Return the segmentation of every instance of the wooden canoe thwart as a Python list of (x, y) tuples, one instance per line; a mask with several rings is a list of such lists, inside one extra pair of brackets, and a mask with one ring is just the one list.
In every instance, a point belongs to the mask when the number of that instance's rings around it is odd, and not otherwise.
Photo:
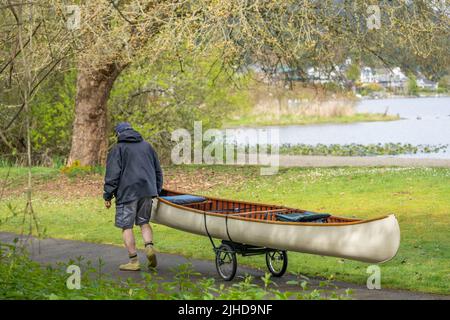
[[(392, 214), (369, 220), (339, 217), (333, 215), (313, 214), (304, 210), (280, 206), (229, 200), (200, 196), (185, 195), (177, 191), (164, 190), (161, 197), (153, 200), (152, 217), (153, 222), (191, 233), (254, 246), (259, 246), (268, 248), (344, 258), (366, 262), (377, 263), (388, 261), (396, 255), (400, 242), (400, 229), (396, 217)], [(179, 199), (184, 201), (176, 203)], [(308, 222), (303, 222), (304, 217)]]

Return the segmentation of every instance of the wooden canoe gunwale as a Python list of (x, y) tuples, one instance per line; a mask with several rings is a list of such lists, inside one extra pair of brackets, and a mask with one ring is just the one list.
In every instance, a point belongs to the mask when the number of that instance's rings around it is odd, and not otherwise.
[[(345, 226), (369, 223), (375, 221), (385, 219), (390, 215), (386, 215), (370, 219), (358, 219), (334, 216), (330, 217), (332, 218), (341, 219), (347, 222), (333, 222), (325, 223), (303, 222), (290, 222), (271, 220), (264, 220), (260, 219), (243, 217), (242, 215), (253, 214), (262, 214), (271, 210), (260, 210), (255, 212), (229, 213), (222, 213), (210, 212), (205, 210), (201, 210), (177, 204), (171, 202), (158, 197), (158, 201), (176, 208), (199, 214), (219, 217), (247, 221), (282, 225), (303, 226), (328, 227), (337, 226)], [(192, 194), (193, 195), (204, 197), (208, 200), (227, 202), (238, 203), (246, 205), (251, 205), (272, 207), (276, 207), (276, 209), (271, 209), (272, 211), (288, 210), (286, 211), (294, 210), (300, 212), (306, 211), (302, 209), (290, 208), (282, 206), (248, 202), (244, 201), (232, 201), (227, 199), (211, 197), (202, 195)], [(163, 189), (167, 192), (177, 194), (187, 194), (184, 193), (167, 189)]]

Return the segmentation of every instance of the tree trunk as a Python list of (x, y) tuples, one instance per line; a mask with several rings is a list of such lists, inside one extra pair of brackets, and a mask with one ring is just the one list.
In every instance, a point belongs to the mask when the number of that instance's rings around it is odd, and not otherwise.
[(71, 149), (68, 161), (69, 165), (78, 160), (83, 165), (96, 165), (105, 163), (107, 152), (107, 101), (114, 82), (123, 68), (114, 64), (110, 64), (100, 70), (92, 70), (84, 68), (79, 68), (77, 79), (77, 87), (75, 111), (75, 116), (73, 124), (73, 129)]

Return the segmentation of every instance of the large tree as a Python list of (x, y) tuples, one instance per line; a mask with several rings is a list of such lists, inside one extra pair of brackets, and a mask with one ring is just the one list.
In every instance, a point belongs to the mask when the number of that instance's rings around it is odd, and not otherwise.
[[(77, 1), (81, 14), (79, 23), (73, 31), (72, 43), (76, 43), (77, 88), (73, 136), (69, 162), (80, 160), (82, 164), (91, 165), (103, 162), (105, 158), (108, 125), (107, 104), (109, 93), (120, 73), (131, 63), (155, 63), (163, 54), (166, 59), (179, 60), (181, 67), (183, 62), (183, 54), (199, 57), (213, 49), (221, 53), (217, 63), (228, 66), (227, 70), (241, 70), (247, 66), (257, 64), (270, 75), (283, 67), (295, 68), (300, 76), (306, 78), (306, 70), (309, 66), (333, 70), (336, 65), (344, 62), (347, 57), (353, 57), (357, 60), (374, 58), (389, 66), (400, 66), (430, 74), (437, 74), (441, 67), (448, 65), (449, 14), (445, 1), (411, 1), (395, 0), (391, 1), (341, 0), (230, 0), (226, 1), (208, 0), (101, 0), (96, 1)], [(55, 6), (58, 1), (42, 0), (50, 6)]]

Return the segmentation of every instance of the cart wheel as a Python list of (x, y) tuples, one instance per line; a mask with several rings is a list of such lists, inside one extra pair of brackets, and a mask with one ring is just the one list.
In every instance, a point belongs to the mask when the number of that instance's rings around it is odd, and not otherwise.
[(288, 263), (288, 261), (287, 252), (283, 250), (279, 250), (275, 251), (270, 251), (266, 252), (266, 263), (268, 268), (272, 275), (276, 277), (280, 277), (283, 276), (286, 271)]
[(237, 261), (236, 254), (234, 250), (230, 245), (226, 244), (221, 244), (219, 248), (216, 251), (216, 259), (215, 259), (217, 271), (222, 278), (226, 281), (231, 281), (234, 277), (236, 273), (237, 267)]

